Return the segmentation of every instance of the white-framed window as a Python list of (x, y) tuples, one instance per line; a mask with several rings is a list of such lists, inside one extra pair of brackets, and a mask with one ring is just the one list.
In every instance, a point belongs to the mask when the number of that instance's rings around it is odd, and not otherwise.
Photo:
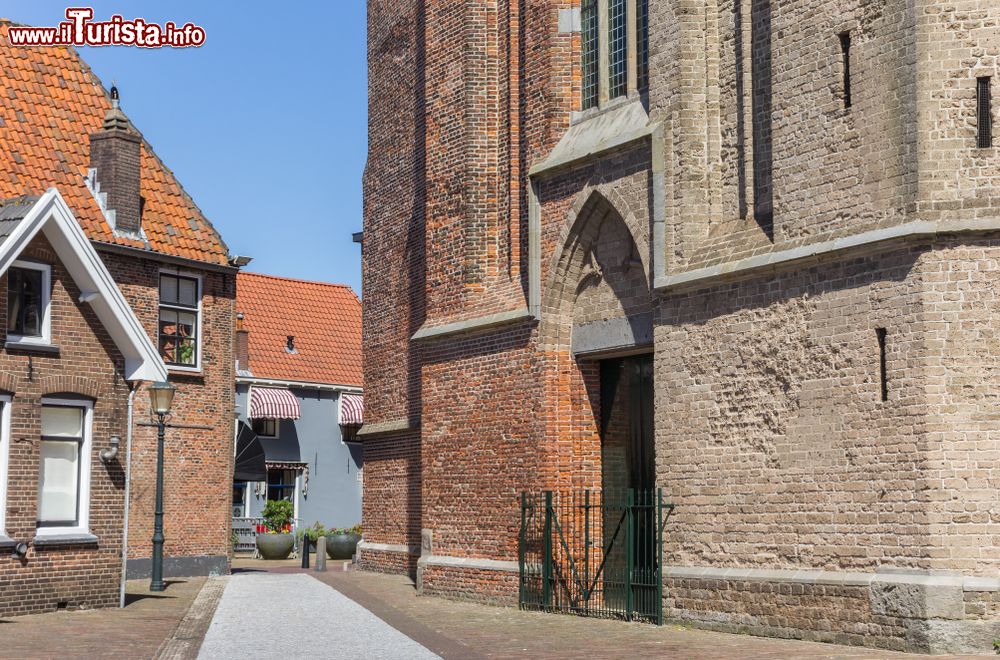
[(39, 474), (37, 524), (37, 534), (42, 535), (77, 533), (89, 533), (91, 432), (93, 408), (90, 402), (67, 399), (43, 399), (41, 411), (41, 435), (39, 455)]
[(51, 266), (42, 263), (16, 260), (7, 271), (7, 343), (20, 344), (48, 345), (52, 343), (51, 326)]
[(160, 354), (167, 367), (188, 370), (199, 370), (201, 363), (201, 293), (202, 281), (199, 275), (168, 271), (161, 271), (159, 275), (159, 308), (158, 345)]
[(607, 101), (646, 89), (648, 85), (648, 0), (581, 0), (581, 109), (586, 110), (600, 106)]
[(6, 536), (5, 519), (7, 501), (6, 497), (8, 478), (8, 465), (10, 450), (10, 427), (12, 400), (10, 396), (0, 394), (0, 536)]
[(267, 438), (279, 438), (279, 421), (271, 418), (252, 419), (252, 428), (258, 437)]

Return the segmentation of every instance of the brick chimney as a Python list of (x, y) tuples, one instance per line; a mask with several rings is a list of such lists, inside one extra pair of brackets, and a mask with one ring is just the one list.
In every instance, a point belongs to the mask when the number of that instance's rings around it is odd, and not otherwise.
[(111, 86), (112, 107), (105, 116), (102, 131), (90, 134), (90, 168), (95, 171), (94, 190), (106, 196), (105, 211), (117, 231), (139, 235), (141, 223), (140, 168), (140, 138), (120, 108), (117, 87)]
[(244, 327), (244, 316), (242, 312), (237, 313), (237, 323), (235, 337), (235, 355), (237, 362), (237, 368), (240, 370), (249, 370), (249, 347), (248, 342), (249, 330)]

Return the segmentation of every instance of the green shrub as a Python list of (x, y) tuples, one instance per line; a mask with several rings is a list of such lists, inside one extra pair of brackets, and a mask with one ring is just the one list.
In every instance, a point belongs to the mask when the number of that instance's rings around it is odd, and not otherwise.
[(262, 512), (262, 516), (269, 533), (275, 534), (284, 533), (288, 533), (293, 520), (294, 512), (294, 507), (292, 503), (284, 500), (273, 501), (269, 500), (265, 505)]
[(297, 540), (301, 540), (304, 535), (308, 537), (311, 542), (315, 543), (319, 537), (326, 535), (328, 531), (321, 523), (317, 521), (312, 526), (301, 529), (296, 532), (296, 536)]

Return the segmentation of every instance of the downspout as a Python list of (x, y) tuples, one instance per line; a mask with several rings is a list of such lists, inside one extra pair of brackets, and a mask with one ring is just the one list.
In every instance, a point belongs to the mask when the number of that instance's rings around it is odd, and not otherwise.
[(138, 384), (133, 384), (130, 389), (127, 404), (126, 462), (125, 477), (125, 491), (122, 546), (122, 559), (120, 589), (120, 608), (124, 608), (125, 604), (127, 569), (130, 494), (132, 445), (133, 427), (133, 400), (138, 388)]

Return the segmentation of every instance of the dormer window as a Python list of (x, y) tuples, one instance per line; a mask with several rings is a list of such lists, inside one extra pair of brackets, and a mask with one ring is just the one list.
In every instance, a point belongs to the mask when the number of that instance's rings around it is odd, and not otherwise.
[(51, 344), (51, 314), (50, 309), (51, 267), (46, 264), (16, 260), (8, 271), (7, 302), (7, 344)]
[(582, 94), (581, 105), (583, 110), (598, 107), (607, 101), (643, 90), (648, 86), (648, 0), (582, 0), (581, 8), (582, 50), (581, 56)]

